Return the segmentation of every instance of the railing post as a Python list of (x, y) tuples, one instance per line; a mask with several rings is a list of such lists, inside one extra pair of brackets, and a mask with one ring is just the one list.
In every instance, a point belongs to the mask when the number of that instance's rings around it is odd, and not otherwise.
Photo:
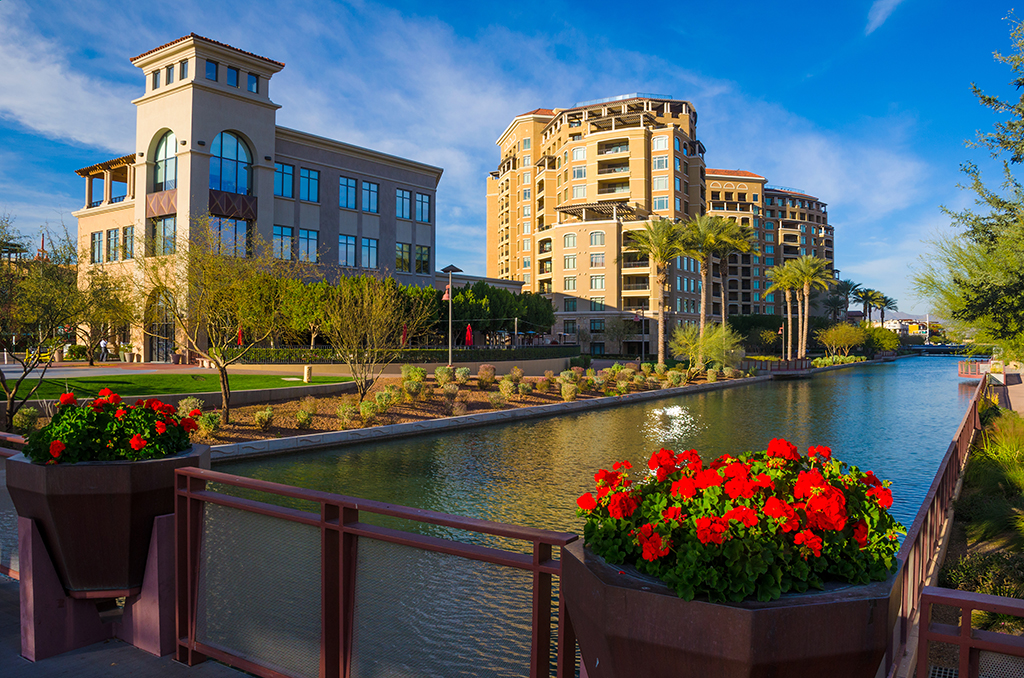
[(352, 674), (351, 666), (353, 651), (355, 597), (358, 558), (358, 537), (345, 530), (345, 526), (359, 522), (359, 510), (351, 507), (342, 507), (341, 512), (340, 564), (339, 581), (341, 592), (341, 604), (340, 608), (341, 620), (340, 634), (341, 642), (341, 678), (350, 678)]
[(325, 502), (321, 504), (321, 612), (322, 616), (320, 678), (340, 678), (343, 661), (341, 636), (342, 600), (340, 583), (341, 551), (340, 507)]
[(176, 660), (189, 666), (204, 662), (207, 657), (195, 650), (198, 595), (199, 560), (203, 525), (204, 501), (191, 496), (192, 492), (205, 490), (206, 480), (185, 475), (180, 471), (176, 471), (175, 523), (176, 635), (177, 639)]
[(533, 545), (533, 597), (530, 678), (539, 678), (550, 675), (549, 663), (550, 659), (551, 586), (551, 574), (540, 571), (540, 565), (551, 559), (552, 548), (550, 544), (535, 541)]
[[(573, 678), (576, 674), (576, 638), (570, 614), (565, 603), (564, 584), (560, 574), (559, 583), (557, 655), (557, 678)], [(565, 547), (560, 547), (560, 563), (565, 562)]]

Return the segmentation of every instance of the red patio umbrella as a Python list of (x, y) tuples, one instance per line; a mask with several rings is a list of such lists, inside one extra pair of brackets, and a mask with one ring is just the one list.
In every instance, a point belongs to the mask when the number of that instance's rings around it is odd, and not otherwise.
[(473, 343), (473, 341), (471, 325), (467, 324), (465, 340), (465, 345), (470, 347)]

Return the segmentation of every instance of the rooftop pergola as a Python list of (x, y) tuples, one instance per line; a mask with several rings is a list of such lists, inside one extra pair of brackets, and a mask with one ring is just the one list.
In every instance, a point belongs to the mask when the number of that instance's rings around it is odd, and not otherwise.
[(563, 215), (572, 217), (581, 221), (593, 221), (616, 220), (638, 221), (647, 219), (651, 214), (637, 202), (630, 206), (625, 199), (620, 201), (607, 201), (588, 203), (563, 205), (556, 207), (560, 220)]
[[(87, 179), (86, 186), (86, 208), (110, 203), (122, 202), (125, 198), (134, 198), (134, 176), (133, 167), (135, 163), (135, 154), (129, 154), (77, 170), (76, 174)], [(101, 178), (104, 183), (103, 197), (98, 200), (94, 200), (92, 182), (93, 178)], [(126, 185), (126, 196), (116, 198), (112, 194), (112, 185), (115, 181)]]

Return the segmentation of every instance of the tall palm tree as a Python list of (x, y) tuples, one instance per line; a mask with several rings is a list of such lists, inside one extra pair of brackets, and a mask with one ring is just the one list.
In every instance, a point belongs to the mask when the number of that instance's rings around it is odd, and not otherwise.
[(849, 279), (839, 281), (836, 285), (835, 294), (845, 299), (844, 312), (848, 312), (849, 308), (849, 304), (851, 297), (855, 297), (861, 288), (861, 284)]
[[(681, 224), (683, 255), (698, 260), (701, 277), (701, 283), (699, 319), (700, 337), (704, 336), (708, 312), (708, 302), (710, 298), (709, 281), (712, 259), (724, 246), (724, 243), (736, 237), (734, 228), (736, 224), (730, 220), (705, 214), (697, 216)], [(698, 356), (699, 361), (703, 359), (703, 354)]]
[(898, 310), (897, 299), (883, 295), (881, 296), (880, 303), (877, 307), (879, 309), (881, 316), (880, 320), (883, 328), (884, 326), (885, 311), (890, 310), (894, 311)]
[(729, 220), (732, 225), (715, 254), (719, 257), (722, 286), (722, 321), (724, 325), (727, 321), (728, 309), (728, 259), (733, 254), (753, 254), (760, 257), (758, 246), (758, 236), (756, 230), (751, 226)]
[(835, 282), (827, 266), (826, 261), (817, 257), (805, 255), (787, 262), (787, 266), (791, 265), (803, 297), (803, 313), (799, 330), (798, 359), (806, 356), (809, 322), (811, 295), (812, 288), (826, 289)]
[(852, 300), (857, 303), (862, 304), (864, 317), (869, 319), (869, 312), (875, 291), (869, 288), (859, 287), (858, 289), (854, 290), (851, 296)]
[(879, 308), (884, 302), (884, 296), (880, 291), (872, 289), (861, 290), (859, 299), (864, 306), (866, 316), (869, 324), (871, 324), (872, 310)]
[(766, 272), (766, 276), (773, 284), (766, 290), (766, 294), (780, 290), (784, 292), (787, 310), (786, 317), (788, 328), (788, 337), (784, 346), (787, 361), (793, 358), (792, 343), (793, 336), (792, 315), (792, 293), (798, 284), (792, 268), (787, 265), (774, 267)]
[(667, 219), (659, 219), (646, 222), (642, 229), (625, 232), (624, 237), (623, 248), (628, 251), (636, 252), (646, 256), (650, 261), (651, 298), (657, 311), (658, 333), (658, 363), (665, 363), (665, 339), (664, 304), (665, 287), (668, 277), (667, 268), (670, 261), (686, 252), (683, 241), (681, 225)]
[(830, 294), (826, 299), (824, 303), (825, 308), (829, 313), (832, 323), (838, 322), (839, 314), (845, 312), (848, 302), (848, 298), (844, 297), (839, 294)]

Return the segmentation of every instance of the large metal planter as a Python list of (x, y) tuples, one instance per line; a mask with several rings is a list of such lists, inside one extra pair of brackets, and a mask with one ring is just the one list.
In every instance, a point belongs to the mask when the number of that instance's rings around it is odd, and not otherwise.
[(560, 585), (578, 640), (589, 678), (678, 678), (789, 677), (866, 678), (875, 676), (898, 616), (901, 572), (886, 581), (862, 586), (833, 586), (822, 592), (786, 595), (770, 603), (715, 604), (698, 601), (685, 602), (655, 579), (636, 574), (632, 569), (609, 565), (576, 542), (564, 548)]
[(6, 480), (9, 493), (19, 516), (36, 521), (51, 560), (68, 594), (78, 598), (97, 598), (127, 595), (141, 589), (154, 517), (174, 512), (174, 470), (186, 466), (209, 468), (209, 446), (196, 445), (174, 457), (141, 461), (87, 462), (73, 464), (42, 465), (31, 463), (22, 453), (6, 460)]

